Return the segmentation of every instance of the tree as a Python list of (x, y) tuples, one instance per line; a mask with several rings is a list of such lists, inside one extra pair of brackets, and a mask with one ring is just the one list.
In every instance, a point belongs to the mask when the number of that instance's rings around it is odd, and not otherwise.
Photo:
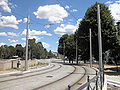
[(10, 60), (15, 54), (15, 50), (16, 51), (14, 47), (12, 46), (7, 47), (9, 48), (9, 56)]
[(58, 51), (58, 53), (64, 55), (65, 49), (66, 44), (65, 46), (66, 43), (66, 39), (67, 41), (68, 34), (63, 35), (59, 40)]
[[(76, 36), (78, 40), (79, 44), (78, 42), (79, 45), (78, 45), (82, 52), (83, 57), (84, 57), (83, 59), (88, 57), (89, 55), (89, 30), (91, 27), (92, 33), (92, 49), (94, 57), (98, 60), (98, 31), (97, 16), (97, 4), (99, 3), (97, 3), (93, 5), (89, 8), (88, 8), (87, 12), (86, 12), (84, 17), (80, 23), (79, 26), (78, 30), (76, 32)], [(114, 49), (118, 44), (118, 42), (115, 32), (116, 31), (113, 17), (112, 16), (109, 9), (108, 8), (108, 7), (103, 4), (100, 4), (99, 2), (100, 8), (101, 14), (100, 12), (101, 17), (101, 21), (102, 35), (102, 46), (103, 50), (102, 51), (104, 52), (110, 49)]]
[(74, 37), (74, 34), (72, 34), (70, 35), (66, 34), (64, 35), (59, 39), (58, 52), (59, 53), (63, 55), (67, 56), (67, 57), (69, 60), (69, 62), (72, 61), (72, 63), (75, 58), (76, 54), (76, 41)]
[(23, 58), (24, 52), (25, 54), (25, 51), (21, 44), (16, 44), (15, 48), (16, 52), (16, 55), (19, 57)]
[(76, 41), (74, 39), (74, 35), (72, 34), (73, 35), (69, 35), (67, 38), (66, 43), (65, 54), (68, 58), (70, 63), (71, 60), (72, 61), (72, 63), (75, 58), (76, 54)]
[(48, 58), (53, 58), (54, 56), (54, 55), (51, 50), (48, 52)]
[(36, 40), (34, 39), (30, 39), (28, 40), (29, 44), (29, 52), (31, 52), (29, 56), (32, 58), (30, 59), (35, 58), (40, 59), (43, 58), (41, 59), (47, 58), (48, 52), (47, 51), (43, 46), (41, 42), (36, 43)]

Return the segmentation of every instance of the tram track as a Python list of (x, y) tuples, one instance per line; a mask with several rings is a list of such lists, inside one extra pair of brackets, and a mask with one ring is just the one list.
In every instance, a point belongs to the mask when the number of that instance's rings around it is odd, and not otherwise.
[[(46, 88), (51, 86), (49, 85), (54, 86), (56, 86), (54, 84), (61, 81), (65, 81), (63, 80), (70, 77), (68, 76), (74, 75), (81, 75), (81, 77), (76, 81), (70, 85), (70, 89), (71, 88), (75, 87), (76, 84), (77, 86), (79, 82), (84, 78), (85, 78), (87, 71), (85, 68), (86, 67), (80, 67), (82, 68), (83, 68), (84, 72), (85, 73), (78, 72), (80, 73), (76, 73), (77, 69), (81, 68), (79, 67), (73, 66), (74, 67), (74, 71), (67, 75), (55, 81), (42, 86), (32, 89), (33, 90), (48, 90)], [(68, 87), (66, 85), (66, 89), (64, 88), (64, 90), (66, 90), (68, 90)], [(72, 77), (74, 78), (76, 76)], [(63, 89), (60, 89), (62, 90), (63, 90)], [(68, 80), (69, 80), (69, 79), (68, 78)], [(50, 90), (51, 90), (51, 89), (50, 88)], [(73, 89), (72, 88), (72, 90), (73, 90)]]
[[(75, 85), (79, 85), (78, 84), (86, 75), (87, 69), (86, 71), (85, 67), (81, 67), (83, 68), (85, 72), (83, 73), (77, 73), (79, 74), (83, 74), (81, 78), (80, 78), (74, 83), (69, 87), (73, 88), (77, 86)], [(65, 89), (68, 90), (68, 89), (69, 88)]]
[[(39, 73), (36, 71), (37, 72), (31, 75), (21, 76), (23, 75), (21, 75), (16, 78), (14, 78), (6, 80), (0, 81), (0, 83), (4, 85), (5, 83), (9, 83), (7, 84), (9, 85), (0, 87), (0, 90), (5, 90), (11, 87), (15, 87), (15, 86), (22, 87), (22, 84), (23, 86), (25, 82), (26, 84), (25, 83), (26, 86), (29, 81), (30, 83), (29, 82), (30, 86), (33, 82), (33, 84), (36, 83), (36, 84), (37, 85), (24, 87), (24, 90), (46, 90), (50, 89), (51, 90), (51, 89), (58, 90), (59, 87), (59, 90), (68, 90), (68, 86), (69, 84), (72, 90), (74, 90), (77, 86), (78, 88), (79, 83), (81, 83), (82, 85), (83, 81), (82, 83), (80, 81), (88, 75), (90, 73), (86, 73), (90, 70), (87, 70), (87, 68), (83, 66), (84, 67), (73, 65), (67, 65), (55, 64), (54, 66), (54, 63), (52, 67), (43, 69), (39, 70), (42, 71), (44, 70), (44, 72), (39, 72)], [(11, 84), (14, 82), (16, 82), (15, 84)], [(59, 86), (58, 87), (54, 88), (55, 86)], [(26, 80), (23, 82), (22, 81), (22, 80)], [(50, 68), (51, 68), (53, 69), (51, 70)], [(33, 79), (37, 78), (36, 79), (36, 80)], [(46, 80), (44, 79), (45, 77), (46, 79)], [(63, 86), (63, 87), (60, 86), (64, 85)], [(17, 88), (15, 89), (16, 90), (17, 90)], [(41, 80), (42, 78), (42, 82)], [(37, 83), (36, 81), (37, 79)], [(40, 83), (39, 81), (40, 79)], [(64, 84), (65, 82), (65, 86)], [(15, 88), (11, 88), (13, 89)], [(21, 90), (23, 90), (22, 88)], [(63, 75), (60, 75), (61, 74)], [(60, 77), (57, 77), (58, 76)], [(63, 85), (60, 85), (61, 84)]]
[[(62, 66), (63, 65), (58, 65), (60, 66), (54, 69), (50, 70), (47, 69), (49, 68), (41, 70), (38, 71), (49, 70), (45, 72), (35, 74), (24, 76), (23, 76), (20, 74), (21, 77), (17, 77), (10, 79), (0, 81), (0, 83), (9, 81), (13, 81), (14, 80), (26, 78), (39, 75), (45, 74), (51, 72), (52, 72), (61, 68)], [(50, 68), (49, 69), (50, 69), (56, 66), (54, 65)]]
[(65, 79), (65, 78), (70, 76), (71, 75), (76, 71), (76, 67), (74, 66), (72, 66), (74, 69), (72, 72), (65, 76), (57, 80), (52, 82), (39, 87), (32, 89), (33, 90), (39, 90), (45, 87), (55, 83), (60, 81), (61, 80)]
[[(0, 78), (3, 78), (12, 76), (16, 76), (22, 74), (23, 74), (24, 71), (20, 71), (22, 72), (8, 74), (4, 75), (1, 75)], [(37, 72), (50, 69), (56, 66), (53, 64), (51, 66), (40, 70), (31, 71), (29, 72), (25, 72), (25, 74), (36, 72)]]

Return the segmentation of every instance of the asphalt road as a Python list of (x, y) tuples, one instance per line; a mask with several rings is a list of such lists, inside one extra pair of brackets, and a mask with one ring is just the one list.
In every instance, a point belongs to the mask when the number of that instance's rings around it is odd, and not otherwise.
[(46, 68), (35, 71), (34, 71), (27, 73), (18, 73), (10, 75), (0, 77), (0, 90), (66, 90), (68, 89), (68, 85), (70, 86), (71, 90), (73, 90), (77, 89), (81, 85), (87, 81), (87, 77), (89, 74), (91, 79), (95, 74), (96, 73), (95, 70), (89, 67), (77, 65), (62, 64), (62, 62), (61, 60), (57, 60), (53, 59), (55, 60), (44, 60), (41, 62), (49, 62), (50, 64), (50, 66)]

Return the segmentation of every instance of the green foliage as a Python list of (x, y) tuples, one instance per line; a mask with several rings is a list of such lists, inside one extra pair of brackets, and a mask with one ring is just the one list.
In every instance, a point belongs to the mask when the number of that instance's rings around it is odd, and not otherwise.
[(39, 59), (44, 58), (42, 59), (47, 58), (48, 51), (47, 53), (47, 51), (43, 46), (41, 42), (36, 43), (35, 40), (36, 39), (29, 39), (29, 51), (31, 52), (29, 56), (32, 58), (30, 59), (35, 58)]
[[(22, 58), (25, 59), (25, 47), (21, 47), (23, 46), (21, 44), (17, 44), (15, 47), (11, 46), (4, 45), (0, 47), (0, 58), (5, 59), (10, 59), (14, 56), (17, 56)], [(42, 58), (44, 58), (42, 59), (47, 58), (48, 52), (47, 51), (43, 46), (41, 42), (36, 43), (35, 40), (36, 39), (29, 39), (29, 56), (28, 54), (29, 58), (33, 59), (34, 58), (38, 59)]]
[(64, 55), (64, 46), (66, 42), (68, 35), (69, 34), (67, 34), (63, 35), (59, 40), (58, 51), (58, 53), (59, 53), (63, 55)]
[[(91, 28), (92, 32), (92, 45), (93, 51), (92, 49), (94, 57), (96, 57), (97, 60), (98, 58), (98, 31), (97, 16), (97, 4), (99, 3), (97, 3), (94, 5), (89, 8), (88, 8), (87, 12), (86, 12), (84, 17), (80, 23), (79, 27), (76, 33), (76, 36), (78, 40), (79, 44), (78, 46), (81, 46), (79, 47), (81, 50), (83, 55), (86, 55), (88, 58), (89, 54), (88, 56), (89, 52), (89, 28)], [(115, 48), (118, 44), (118, 42), (115, 32), (116, 31), (113, 17), (112, 17), (109, 9), (103, 4), (99, 4), (100, 6), (101, 23), (102, 33), (102, 44), (103, 52), (104, 52), (110, 49), (114, 49), (114, 46)], [(82, 38), (83, 37), (85, 38)]]
[(48, 52), (48, 58), (55, 58), (55, 56), (51, 50)]
[(15, 47), (16, 52), (16, 56), (21, 57), (22, 58), (24, 54), (24, 49), (21, 44), (17, 44)]
[(70, 35), (66, 34), (62, 36), (59, 41), (58, 49), (58, 53), (62, 54), (63, 55), (68, 56), (66, 57), (70, 60), (73, 60), (75, 57), (76, 46), (75, 45), (74, 35)]
[[(81, 57), (84, 61), (89, 60), (89, 53), (90, 47), (89, 42), (90, 44), (89, 37), (89, 30), (91, 27), (92, 35), (92, 53), (94, 57), (98, 60), (98, 53), (99, 55), (98, 48), (98, 28), (97, 11), (97, 4), (101, 5), (100, 6), (101, 25), (102, 33), (102, 50), (104, 54), (106, 52), (104, 51), (110, 50), (112, 52), (112, 56), (119, 55), (120, 57), (120, 48), (117, 36), (116, 35), (116, 30), (114, 20), (110, 12), (110, 11), (107, 6), (103, 5), (105, 4), (96, 3), (89, 8), (87, 10), (84, 17), (81, 22), (80, 21), (79, 27), (76, 31), (74, 35), (68, 35), (66, 34), (62, 36), (59, 40), (58, 51), (60, 54), (64, 55), (65, 52), (65, 56), (67, 56), (71, 61), (71, 59), (75, 59), (75, 45), (77, 39), (78, 43), (77, 42), (78, 50), (78, 55), (81, 55)], [(64, 49), (64, 45), (65, 43), (65, 47)]]

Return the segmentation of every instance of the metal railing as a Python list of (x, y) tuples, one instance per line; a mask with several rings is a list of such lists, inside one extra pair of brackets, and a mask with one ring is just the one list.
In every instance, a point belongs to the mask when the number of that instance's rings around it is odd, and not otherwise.
[(94, 76), (91, 80), (89, 75), (87, 78), (87, 82), (85, 83), (77, 89), (75, 90), (102, 90), (101, 88), (101, 84), (103, 88), (104, 85), (104, 74), (101, 76), (103, 76), (102, 79), (103, 82), (102, 85), (100, 79), (101, 81), (100, 76), (101, 75), (99, 71), (98, 73), (96, 70), (96, 76)]

